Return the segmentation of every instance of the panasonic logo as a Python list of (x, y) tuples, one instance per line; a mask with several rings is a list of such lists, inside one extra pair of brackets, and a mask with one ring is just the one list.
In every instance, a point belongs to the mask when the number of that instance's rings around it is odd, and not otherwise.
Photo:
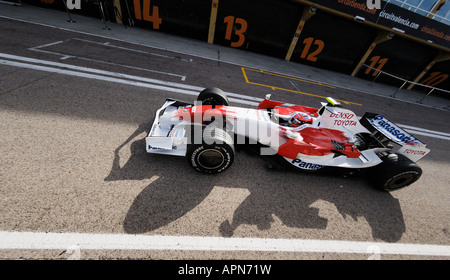
[(394, 136), (397, 140), (398, 138), (399, 142), (405, 144), (410, 142), (417, 143), (421, 143), (420, 141), (401, 129), (382, 116), (381, 115), (377, 115), (376, 117), (372, 119), (368, 119), (372, 125), (373, 124), (376, 128), (383, 130), (381, 131)]
[(295, 159), (290, 163), (297, 167), (302, 169), (313, 170), (317, 170), (323, 167), (322, 165), (305, 162), (299, 159)]

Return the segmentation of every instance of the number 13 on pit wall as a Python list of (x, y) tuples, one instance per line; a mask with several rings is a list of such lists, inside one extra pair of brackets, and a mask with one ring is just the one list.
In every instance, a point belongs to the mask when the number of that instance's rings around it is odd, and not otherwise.
[[(231, 41), (233, 32), (234, 30), (234, 34), (238, 36), (238, 41), (232, 41), (231, 43), (231, 47), (240, 47), (244, 44), (245, 40), (245, 35), (244, 35), (246, 31), (248, 26), (247, 21), (241, 18), (234, 18), (236, 17), (230, 15), (224, 18), (224, 22), (227, 26), (226, 28), (225, 39)], [(238, 26), (234, 26), (235, 23)]]
[[(134, 5), (135, 17), (136, 19), (151, 22), (153, 23), (153, 29), (158, 29), (160, 28), (160, 24), (162, 24), (162, 20), (159, 16), (159, 7), (157, 6), (151, 6), (150, 1), (151, 0), (137, 0), (133, 0)], [(141, 10), (141, 1), (144, 3)]]

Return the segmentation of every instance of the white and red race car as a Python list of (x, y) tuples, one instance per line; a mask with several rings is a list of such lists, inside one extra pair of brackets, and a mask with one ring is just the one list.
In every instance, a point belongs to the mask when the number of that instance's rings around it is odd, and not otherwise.
[(151, 153), (185, 156), (192, 167), (201, 172), (211, 174), (223, 172), (233, 164), (235, 153), (235, 147), (241, 145), (255, 145), (261, 155), (276, 158), (278, 163), (288, 164), (300, 169), (312, 171), (319, 170), (325, 167), (336, 167), (357, 170), (364, 169), (371, 182), (378, 188), (388, 191), (395, 190), (409, 185), (418, 180), (423, 170), (415, 163), (430, 151), (425, 144), (379, 114), (367, 113), (360, 119), (351, 111), (342, 107), (340, 103), (329, 97), (320, 109), (271, 101), (269, 95), (259, 104), (258, 109), (253, 109), (229, 106), (226, 94), (218, 88), (207, 88), (201, 92), (194, 104), (168, 99), (156, 113), (154, 122), (146, 139), (146, 152)]

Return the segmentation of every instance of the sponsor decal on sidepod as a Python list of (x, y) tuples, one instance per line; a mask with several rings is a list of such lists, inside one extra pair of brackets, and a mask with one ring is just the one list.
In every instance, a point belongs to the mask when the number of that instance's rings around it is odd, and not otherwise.
[(311, 170), (317, 170), (323, 167), (322, 165), (310, 163), (303, 161), (300, 159), (295, 159), (290, 163), (302, 169)]

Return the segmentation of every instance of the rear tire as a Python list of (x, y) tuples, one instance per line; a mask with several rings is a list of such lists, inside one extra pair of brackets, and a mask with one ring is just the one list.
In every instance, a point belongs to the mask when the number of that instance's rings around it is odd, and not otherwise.
[(228, 106), (228, 100), (227, 96), (221, 89), (217, 88), (206, 88), (198, 95), (197, 100), (202, 102), (202, 105), (209, 105), (216, 106), (220, 105), (224, 106)]
[(381, 190), (388, 191), (393, 191), (407, 186), (413, 183), (419, 179), (422, 173), (422, 169), (414, 162), (402, 155), (396, 154), (389, 154), (383, 161), (382, 163), (368, 170), (368, 178), (376, 188)]

